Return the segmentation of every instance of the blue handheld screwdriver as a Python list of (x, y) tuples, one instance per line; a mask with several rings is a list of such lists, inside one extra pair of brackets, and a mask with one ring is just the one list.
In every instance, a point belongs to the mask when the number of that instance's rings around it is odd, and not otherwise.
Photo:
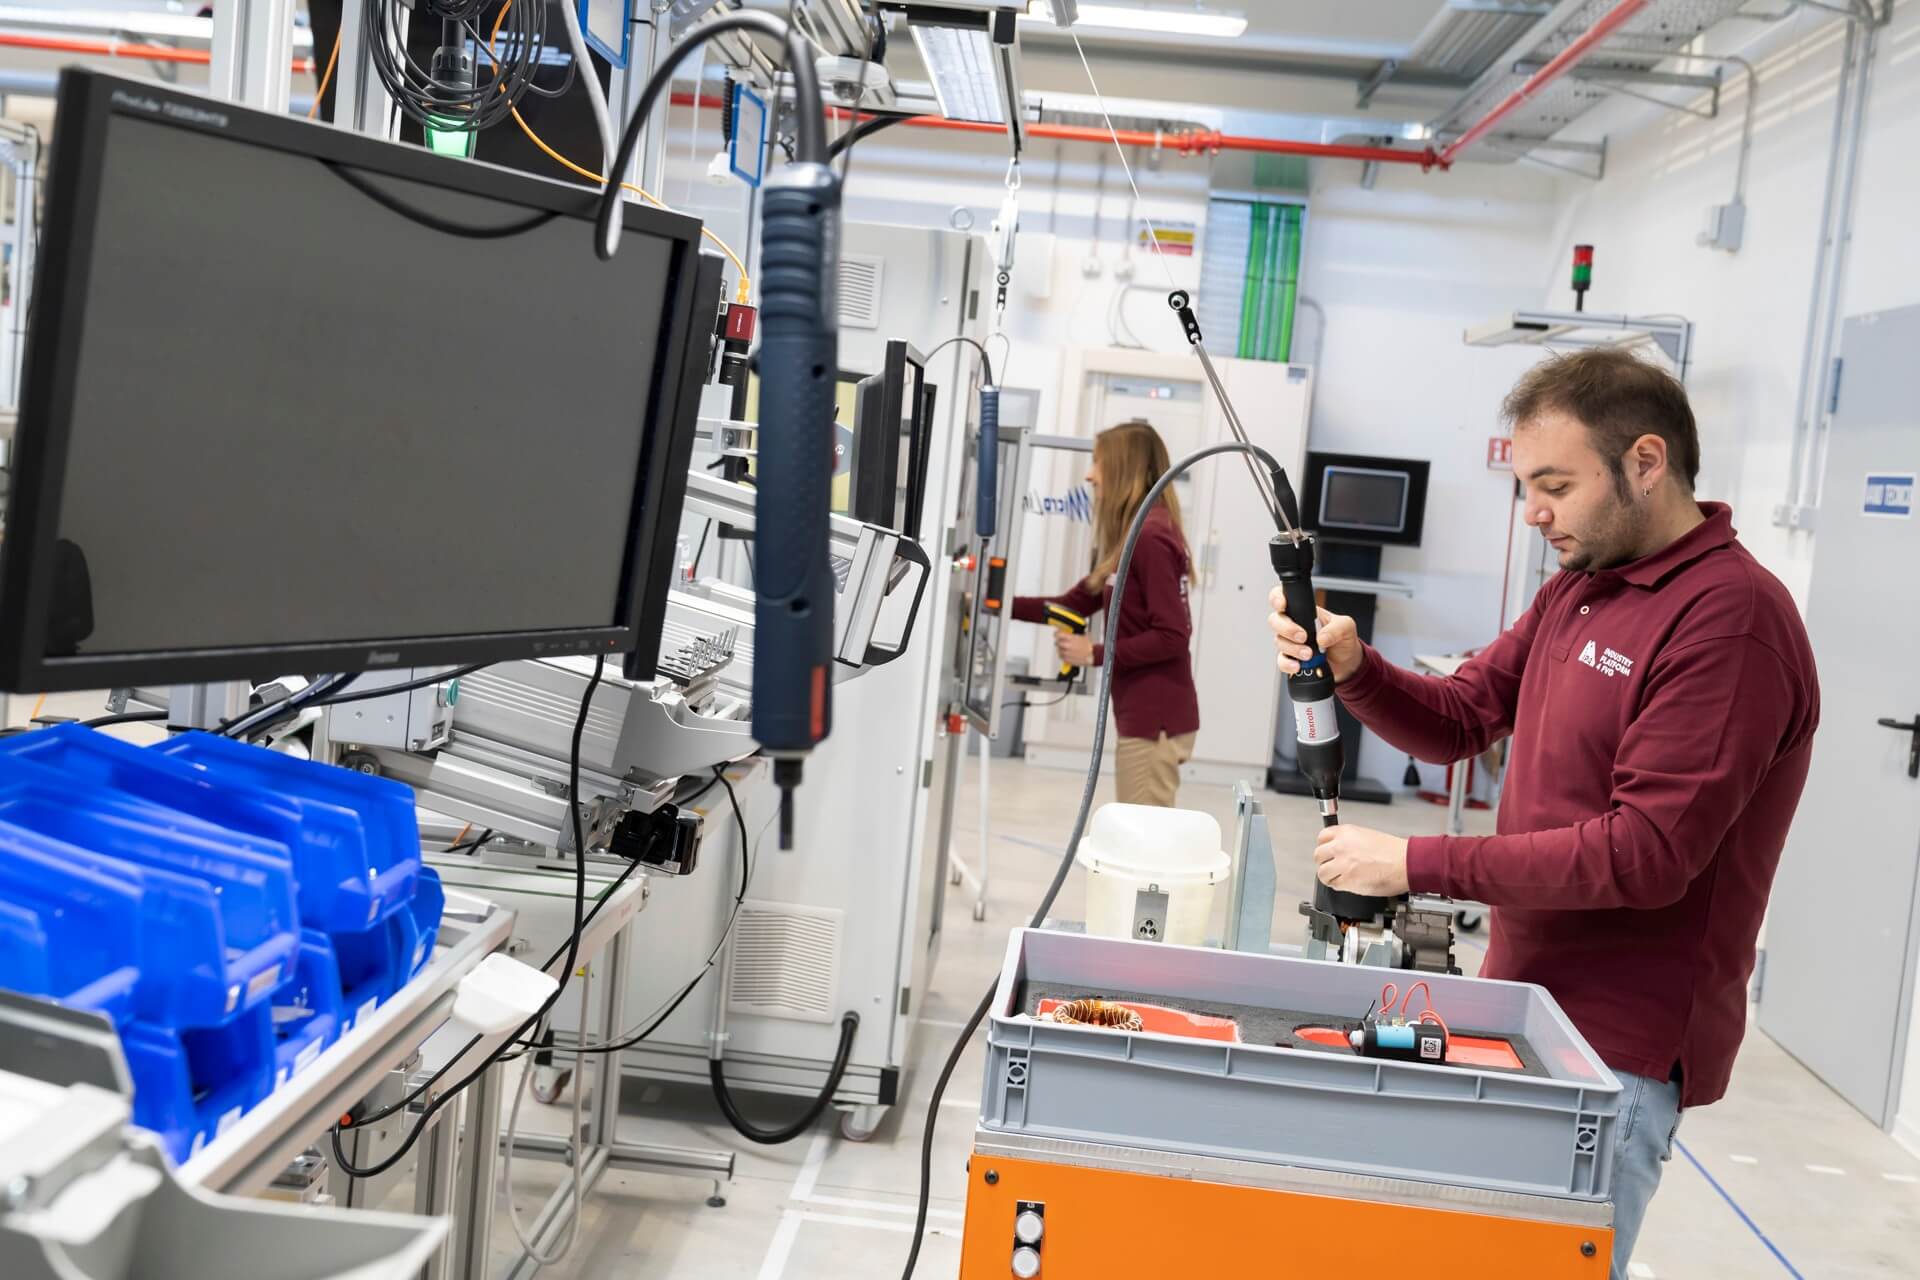
[(835, 585), (828, 557), (838, 343), (835, 276), (838, 253), (840, 190), (838, 178), (826, 163), (795, 163), (768, 179), (763, 195), (761, 406), (755, 540), (755, 650), (752, 703), (752, 735), (772, 761), (780, 793), (780, 848), (792, 848), (793, 798), (807, 753), (830, 733)]

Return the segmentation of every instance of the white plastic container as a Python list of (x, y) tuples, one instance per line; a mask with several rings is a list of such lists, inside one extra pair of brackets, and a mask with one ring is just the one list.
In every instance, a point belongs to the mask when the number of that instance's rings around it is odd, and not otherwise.
[[(1109, 803), (1096, 812), (1075, 856), (1086, 872), (1086, 928), (1089, 935), (1170, 942), (1190, 946), (1204, 946), (1215, 890), (1229, 875), (1231, 859), (1223, 849), (1220, 827), (1211, 816), (1196, 811)], [(1164, 919), (1155, 907), (1158, 893), (1167, 895)]]

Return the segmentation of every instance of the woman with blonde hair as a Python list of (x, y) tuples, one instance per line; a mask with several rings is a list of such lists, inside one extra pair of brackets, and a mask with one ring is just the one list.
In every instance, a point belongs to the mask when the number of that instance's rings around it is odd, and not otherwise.
[[(1113, 715), (1117, 732), (1117, 797), (1121, 802), (1171, 807), (1176, 801), (1181, 766), (1191, 758), (1200, 721), (1190, 653), (1192, 626), (1189, 605), (1190, 556), (1181, 523), (1178, 498), (1169, 487), (1149, 513), (1134, 552), (1112, 652), (1089, 635), (1058, 634), (1054, 639), (1061, 662), (1084, 667), (1112, 664)], [(1096, 437), (1086, 482), (1094, 492), (1095, 565), (1088, 577), (1057, 597), (1016, 597), (1012, 615), (1021, 622), (1045, 622), (1047, 604), (1056, 604), (1088, 618), (1107, 607), (1126, 534), (1150, 487), (1171, 468), (1169, 452), (1155, 428), (1143, 421), (1132, 421), (1105, 430)]]

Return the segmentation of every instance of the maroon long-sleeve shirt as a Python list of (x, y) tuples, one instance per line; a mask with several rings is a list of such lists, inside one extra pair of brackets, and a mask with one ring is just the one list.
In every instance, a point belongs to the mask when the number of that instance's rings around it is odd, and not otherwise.
[[(1196, 732), (1200, 726), (1197, 693), (1191, 667), (1190, 556), (1165, 507), (1157, 507), (1148, 516), (1132, 558), (1115, 641), (1112, 695), (1115, 727), (1121, 736), (1153, 739), (1163, 732), (1171, 737)], [(1088, 618), (1105, 610), (1113, 592), (1109, 581), (1097, 595), (1082, 582), (1057, 597), (1015, 597), (1012, 617), (1023, 622), (1045, 622), (1044, 606), (1054, 602)], [(1095, 643), (1095, 665), (1107, 662), (1106, 645)]]
[(1681, 1067), (1684, 1106), (1705, 1105), (1723, 1096), (1745, 1025), (1747, 987), (1769, 890), (1804, 783), (1819, 710), (1817, 676), (1805, 628), (1787, 591), (1736, 541), (1728, 507), (1702, 503), (1706, 521), (1660, 552), (1614, 570), (1556, 575), (1519, 622), (1449, 679), (1425, 678), (1394, 667), (1371, 651), (1339, 695), (1360, 720), (1398, 748), (1435, 763), (1462, 760), (1510, 733), (1514, 739), (1495, 837), (1415, 837), (1407, 854), (1411, 889), (1485, 901), (1494, 908), (1484, 975), (1546, 986), (1609, 1066), (1663, 1081)]

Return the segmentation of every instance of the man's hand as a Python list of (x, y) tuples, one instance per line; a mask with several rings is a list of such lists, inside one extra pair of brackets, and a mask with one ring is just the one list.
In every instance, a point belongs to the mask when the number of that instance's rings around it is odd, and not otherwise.
[(1374, 897), (1394, 897), (1409, 892), (1407, 865), (1408, 840), (1367, 828), (1343, 825), (1321, 830), (1315, 853), (1318, 881), (1340, 891)]
[(1076, 634), (1062, 631), (1055, 634), (1056, 652), (1062, 663), (1079, 667), (1094, 666), (1095, 648), (1091, 634)]
[[(1358, 672), (1364, 661), (1364, 651), (1353, 619), (1318, 608), (1317, 643), (1326, 656), (1336, 683), (1343, 683)], [(1275, 636), (1279, 670), (1290, 677), (1300, 671), (1300, 662), (1310, 656), (1305, 631), (1287, 615), (1283, 588), (1275, 587), (1270, 594), (1271, 613), (1268, 622)]]

